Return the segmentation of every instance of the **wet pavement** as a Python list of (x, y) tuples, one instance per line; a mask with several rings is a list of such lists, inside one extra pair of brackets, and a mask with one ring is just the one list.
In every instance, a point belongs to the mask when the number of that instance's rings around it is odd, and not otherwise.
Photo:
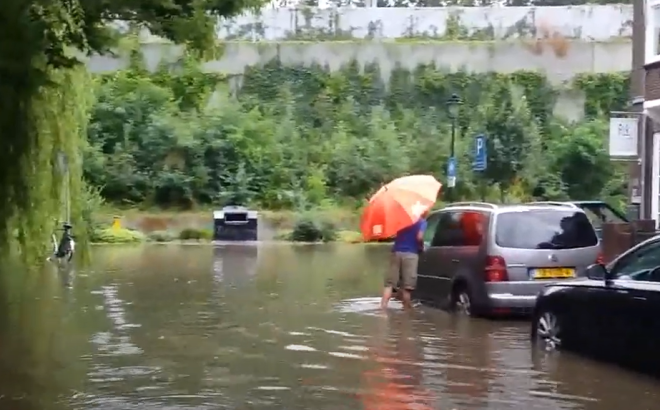
[(413, 312), (404, 312), (395, 301), (386, 315), (379, 311), (377, 298), (388, 251), (386, 247), (347, 245), (304, 246), (262, 245), (192, 246), (163, 245), (140, 248), (96, 247), (93, 267), (73, 273), (71, 289), (52, 271), (38, 286), (37, 294), (11, 326), (22, 326), (19, 332), (3, 326), (0, 342), (0, 409), (22, 410), (81, 409), (316, 409), (414, 410), (431, 409), (562, 409), (619, 410), (634, 405), (635, 409), (655, 409), (660, 399), (660, 381), (563, 353), (548, 354), (531, 350), (528, 341), (529, 325), (524, 322), (464, 320), (424, 306)]

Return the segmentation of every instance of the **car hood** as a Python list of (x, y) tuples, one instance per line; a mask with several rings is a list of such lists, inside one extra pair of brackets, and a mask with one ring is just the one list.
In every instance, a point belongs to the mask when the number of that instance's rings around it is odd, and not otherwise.
[(553, 283), (549, 283), (546, 287), (574, 287), (578, 286), (589, 287), (601, 287), (605, 286), (605, 280), (599, 280), (581, 277), (580, 278), (568, 279)]

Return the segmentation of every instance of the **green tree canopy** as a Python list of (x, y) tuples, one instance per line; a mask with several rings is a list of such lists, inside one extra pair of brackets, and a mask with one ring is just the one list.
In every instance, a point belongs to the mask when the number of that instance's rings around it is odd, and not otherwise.
[[(151, 33), (170, 39), (176, 43), (192, 45), (199, 49), (211, 46), (216, 39), (215, 28), (218, 17), (232, 17), (247, 8), (257, 8), (264, 4), (263, 0), (67, 0), (60, 1), (47, 0), (7, 0), (0, 11), (0, 23), (7, 33), (13, 33), (3, 40), (1, 68), (6, 69), (13, 66), (16, 71), (24, 67), (26, 56), (42, 52), (44, 59), (40, 62), (55, 68), (71, 66), (76, 61), (71, 55), (71, 48), (85, 52), (106, 53), (115, 42), (117, 29), (121, 24), (150, 29)], [(114, 21), (120, 25), (107, 24)]]
[[(72, 204), (73, 212), (79, 214), (83, 196), (81, 151), (86, 144), (86, 128), (91, 100), (91, 79), (85, 68), (78, 64), (79, 53), (104, 53), (109, 51), (117, 39), (117, 28), (123, 24), (127, 28), (147, 28), (153, 33), (198, 50), (204, 50), (214, 45), (216, 18), (232, 16), (249, 7), (258, 7), (263, 4), (261, 0), (4, 0), (0, 9), (0, 27), (4, 28), (0, 41), (0, 138), (3, 148), (0, 152), (0, 221), (0, 251), (12, 250), (12, 244), (19, 245), (14, 249), (27, 260), (43, 256), (48, 237), (55, 227), (54, 217), (59, 214), (62, 200), (62, 187), (66, 178), (71, 190), (70, 195), (78, 204)], [(57, 171), (57, 159), (62, 153), (68, 157), (68, 172)]]

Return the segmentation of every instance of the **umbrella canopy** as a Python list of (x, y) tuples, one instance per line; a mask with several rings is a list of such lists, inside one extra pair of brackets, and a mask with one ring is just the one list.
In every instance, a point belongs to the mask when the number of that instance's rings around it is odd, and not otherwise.
[(393, 236), (399, 231), (413, 224), (419, 220), (422, 214), (431, 208), (435, 202), (439, 193), (442, 184), (433, 177), (428, 175), (414, 175), (396, 179), (384, 186), (370, 198), (369, 203), (362, 214), (361, 227), (362, 234), (365, 241), (388, 238)]

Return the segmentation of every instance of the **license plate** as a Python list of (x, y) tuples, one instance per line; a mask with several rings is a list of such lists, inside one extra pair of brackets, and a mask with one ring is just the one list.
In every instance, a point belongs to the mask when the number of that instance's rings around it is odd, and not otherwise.
[(538, 279), (550, 279), (567, 278), (571, 278), (575, 277), (575, 270), (572, 268), (547, 268), (543, 269), (533, 269), (533, 278)]

